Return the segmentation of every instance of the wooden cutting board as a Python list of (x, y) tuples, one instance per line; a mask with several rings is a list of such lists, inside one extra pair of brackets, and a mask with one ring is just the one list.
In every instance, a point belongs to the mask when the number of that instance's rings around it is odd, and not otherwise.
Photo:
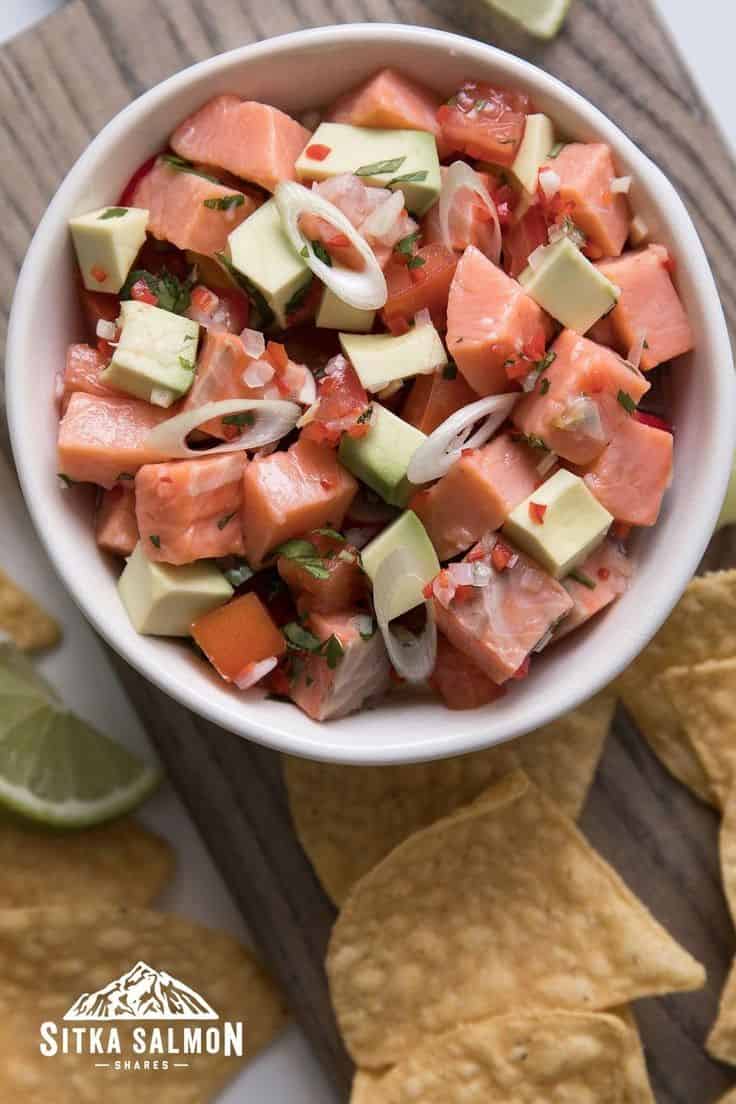
[[(35, 226), (60, 179), (100, 127), (129, 100), (174, 71), (221, 50), (302, 27), (365, 20), (411, 23), (463, 32), (523, 54), (572, 85), (612, 116), (673, 180), (694, 217), (715, 270), (730, 326), (736, 328), (736, 171), (682, 63), (646, 0), (577, 0), (563, 34), (551, 44), (539, 44), (487, 15), (477, 0), (275, 0), (73, 0), (59, 12), (0, 50), (0, 200), (0, 341), (4, 338), (15, 275)], [(321, 963), (334, 914), (293, 837), (276, 755), (202, 721), (158, 692), (118, 660), (119, 670), (203, 836), (322, 1062), (347, 1102), (352, 1069), (334, 1029)], [(708, 967), (709, 985), (699, 994), (641, 1003), (637, 1010), (647, 1048), (654, 1087), (660, 1104), (707, 1104), (736, 1081), (736, 1073), (709, 1061), (702, 1048), (736, 944), (720, 889), (715, 816), (666, 775), (620, 710), (583, 822), (584, 830), (665, 925)], [(736, 548), (728, 537), (720, 537), (709, 551), (708, 566), (736, 563)]]

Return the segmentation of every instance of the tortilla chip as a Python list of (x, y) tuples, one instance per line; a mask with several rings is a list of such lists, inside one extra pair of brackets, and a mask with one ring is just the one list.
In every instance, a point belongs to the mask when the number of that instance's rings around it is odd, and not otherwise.
[(327, 955), (327, 972), (336, 1014), (346, 1045), (358, 1065), (375, 1069), (401, 1061), (429, 1035), (440, 1035), (462, 1021), (483, 1020), (511, 1009), (538, 1011), (547, 1009), (598, 1010), (617, 1006), (639, 997), (702, 987), (705, 970), (669, 936), (553, 802), (519, 770), (499, 783), (482, 803), (471, 806), (408, 838), (354, 887), (334, 927)]
[(736, 960), (734, 960), (720, 1000), (718, 1016), (706, 1042), (706, 1048), (712, 1057), (725, 1063), (736, 1065)]
[[(82, 1100), (105, 1100), (105, 1104), (162, 1104), (207, 1100), (282, 1029), (287, 1017), (276, 989), (252, 956), (230, 936), (214, 932), (175, 916), (135, 909), (59, 906), (40, 909), (0, 911), (0, 1011), (4, 1028), (0, 1042), (0, 1099), (30, 1104), (78, 1104)], [(40, 1022), (60, 1021), (82, 994), (92, 994), (128, 972), (138, 963), (147, 964), (194, 989), (218, 1013), (220, 1021), (244, 1021), (245, 1057), (203, 1054), (172, 1059), (189, 1063), (188, 1070), (136, 1070), (94, 1069), (94, 1054), (43, 1056), (39, 1050)], [(133, 1024), (123, 1021), (116, 1022), (126, 1057), (132, 1057), (129, 1046)], [(176, 1021), (177, 1029), (196, 1025), (190, 1020)]]
[(102, 902), (133, 906), (150, 904), (172, 877), (174, 865), (173, 853), (168, 843), (148, 831), (130, 817), (78, 832), (55, 832), (4, 816), (0, 821), (0, 908), (26, 908), (44, 905)]
[[(547, 1020), (547, 1038), (553, 1039), (555, 1029), (565, 1036), (559, 1041), (560, 1051), (565, 1052), (572, 1033), (579, 1037), (578, 1026), (584, 1027), (584, 1020), (594, 1021), (591, 1038), (611, 1033), (600, 1026), (602, 1021), (607, 1024), (613, 1015), (626, 1026), (626, 1035), (620, 1058), (620, 1072), (623, 1076), (623, 1086), (616, 1076), (612, 1081), (621, 1095), (613, 1097), (625, 1104), (656, 1104), (649, 1080), (638, 1028), (632, 1012), (628, 1007), (612, 1011), (609, 1015), (555, 1012), (533, 1016), (503, 1017), (508, 1020), (517, 1019), (521, 1025), (524, 1020), (541, 1025)], [(350, 1104), (394, 1104), (395, 1100), (386, 1090), (390, 1083), (388, 1075), (391, 1071), (376, 1074), (365, 1070), (358, 1070), (353, 1082)], [(447, 1040), (459, 1037), (459, 1049), (454, 1048), (448, 1065), (447, 1103), (452, 1101), (452, 1070), (460, 1059), (475, 1061), (469, 1051), (473, 1044), (467, 1045), (463, 1028), (432, 1042), (430, 1054), (435, 1052), (437, 1042), (440, 1046), (440, 1053), (444, 1052)], [(471, 1030), (481, 1034), (481, 1046), (490, 1047), (494, 1031), (502, 1021), (497, 1019), (476, 1024)], [(552, 1080), (539, 1085), (525, 1085), (524, 1090), (539, 1089), (540, 1095), (531, 1099), (546, 1099), (553, 1089), (563, 1087), (558, 1081)], [(407, 1081), (406, 1074), (417, 1051), (408, 1060), (393, 1068), (402, 1070), (401, 1085), (405, 1088)], [(504, 1082), (499, 1100), (506, 1104), (511, 1083)], [(621, 1045), (620, 1031), (613, 1030), (617, 1050)], [(489, 1087), (485, 1078), (479, 1085), (480, 1091), (489, 1092)], [(519, 1095), (521, 1086), (513, 1084), (516, 1093), (514, 1100), (527, 1099)], [(497, 1062), (502, 1052), (495, 1047), (491, 1058)], [(490, 1102), (498, 1097), (485, 1095), (481, 1098)], [(593, 1068), (594, 1077), (603, 1071), (599, 1068)], [(454, 1084), (466, 1086), (467, 1082), (460, 1079)], [(481, 1073), (487, 1075), (487, 1066), (481, 1066)], [(586, 1081), (586, 1090), (592, 1086)], [(486, 1026), (492, 1030), (482, 1031)]]
[(657, 677), (670, 667), (694, 665), (710, 659), (725, 659), (736, 655), (736, 569), (707, 574), (692, 581), (667, 621), (648, 646), (616, 683), (618, 691), (644, 737), (669, 771), (704, 801), (713, 804), (715, 800), (702, 765), (685, 734), (670, 700), (657, 684)]
[(736, 657), (731, 659), (707, 661), (692, 667), (674, 667), (663, 673), (660, 680), (691, 744), (695, 749), (704, 769), (709, 785), (722, 809), (736, 778)]
[(721, 871), (725, 895), (734, 924), (736, 925), (736, 790), (726, 804), (721, 822), (719, 836), (719, 847)]
[(431, 1104), (463, 1104), (471, 1099), (489, 1104), (507, 1104), (510, 1099), (519, 1104), (536, 1104), (539, 1100), (578, 1099), (584, 1086), (586, 1098), (600, 1104), (617, 1104), (623, 1099), (626, 1056), (629, 1032), (619, 1019), (611, 1015), (557, 1011), (546, 1013), (517, 1013), (466, 1025), (427, 1041), (371, 1087), (369, 1080), (357, 1077), (350, 1104)]
[(408, 836), (473, 800), (491, 784), (519, 766), (571, 816), (577, 816), (583, 806), (606, 740), (615, 702), (611, 694), (602, 693), (564, 717), (513, 742), (463, 756), (428, 763), (383, 767), (356, 767), (324, 763), (283, 756), (283, 764), (292, 817), (298, 837), (329, 897), (340, 905), (353, 885)]
[(51, 647), (60, 641), (61, 633), (58, 623), (38, 605), (35, 600), (0, 569), (0, 631), (7, 633), (19, 648), (26, 651), (35, 651)]
[(736, 1104), (736, 1087), (728, 1092), (725, 1096), (721, 1097), (715, 1104)]

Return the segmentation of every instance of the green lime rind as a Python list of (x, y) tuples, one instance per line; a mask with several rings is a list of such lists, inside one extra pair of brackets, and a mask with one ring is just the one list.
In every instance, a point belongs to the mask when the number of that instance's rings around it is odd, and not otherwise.
[(546, 39), (551, 39), (560, 31), (573, 0), (484, 0), (488, 7), (506, 16), (524, 28), (529, 34)]
[(143, 761), (60, 705), (58, 698), (25, 658), (0, 646), (0, 806), (40, 823), (57, 828), (79, 828), (95, 825), (130, 812), (149, 796), (161, 781), (161, 771)]

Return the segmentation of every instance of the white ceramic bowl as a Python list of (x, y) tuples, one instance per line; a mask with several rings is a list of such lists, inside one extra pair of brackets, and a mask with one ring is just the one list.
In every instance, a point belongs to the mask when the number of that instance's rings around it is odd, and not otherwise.
[[(368, 763), (411, 761), (455, 754), (491, 745), (542, 725), (584, 700), (619, 674), (656, 632), (695, 570), (714, 525), (723, 497), (735, 443), (736, 403), (730, 345), (715, 285), (702, 247), (685, 207), (666, 178), (613, 123), (577, 94), (533, 65), (483, 44), (434, 30), (372, 23), (304, 31), (241, 48), (191, 67), (152, 89), (114, 118), (79, 159), (55, 196), (33, 239), (17, 286), (11, 319), (7, 361), (7, 399), (13, 446), (24, 493), (39, 535), (58, 571), (86, 616), (109, 643), (146, 677), (193, 710), (232, 731), (286, 751), (328, 760)], [(182, 645), (135, 634), (118, 599), (112, 567), (96, 549), (87, 499), (58, 488), (55, 453), (57, 422), (53, 385), (68, 343), (82, 334), (75, 296), (67, 218), (115, 200), (133, 170), (160, 147), (175, 125), (213, 95), (228, 91), (277, 105), (292, 114), (321, 105), (384, 65), (395, 66), (448, 95), (468, 76), (526, 90), (565, 134), (584, 140), (604, 140), (612, 146), (619, 171), (633, 175), (632, 202), (677, 258), (678, 284), (696, 334), (697, 349), (674, 367), (672, 416), (677, 424), (675, 478), (657, 527), (638, 536), (635, 547), (638, 569), (631, 590), (610, 611), (535, 662), (532, 675), (490, 707), (451, 713), (435, 700), (391, 697), (375, 710), (319, 725), (292, 706), (232, 690)]]

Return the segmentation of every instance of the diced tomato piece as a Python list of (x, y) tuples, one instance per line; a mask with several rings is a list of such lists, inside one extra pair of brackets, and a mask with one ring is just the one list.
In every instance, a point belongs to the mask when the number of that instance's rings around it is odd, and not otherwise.
[(416, 313), (423, 309), (428, 309), (435, 327), (443, 331), (446, 327), (446, 315), (449, 290), (458, 261), (454, 252), (441, 244), (433, 243), (422, 247), (415, 254), (425, 263), (408, 267), (405, 259), (394, 255), (386, 269), (386, 277), (388, 288), (388, 298), (382, 312), (382, 317), (386, 325), (392, 330), (395, 322), (411, 323)]
[(140, 279), (132, 285), (130, 294), (132, 299), (154, 306), (158, 306), (158, 298), (151, 290), (145, 280)]
[(191, 628), (193, 638), (222, 677), (229, 681), (235, 680), (249, 664), (259, 662), (273, 656), (280, 657), (286, 650), (286, 640), (272, 620), (267, 610), (255, 593), (247, 593), (197, 619)]
[(343, 432), (360, 429), (359, 419), (364, 415), (368, 407), (368, 397), (353, 367), (346, 359), (342, 357), (334, 361), (329, 375), (324, 375), (318, 382), (318, 395), (319, 405), (316, 418), (302, 430), (302, 438), (333, 446), (337, 445)]
[(524, 134), (526, 116), (534, 109), (527, 94), (495, 88), (486, 82), (467, 81), (450, 101), (439, 108), (437, 115), (441, 128), (441, 136), (445, 147), (499, 165), (509, 165), (513, 162)]

